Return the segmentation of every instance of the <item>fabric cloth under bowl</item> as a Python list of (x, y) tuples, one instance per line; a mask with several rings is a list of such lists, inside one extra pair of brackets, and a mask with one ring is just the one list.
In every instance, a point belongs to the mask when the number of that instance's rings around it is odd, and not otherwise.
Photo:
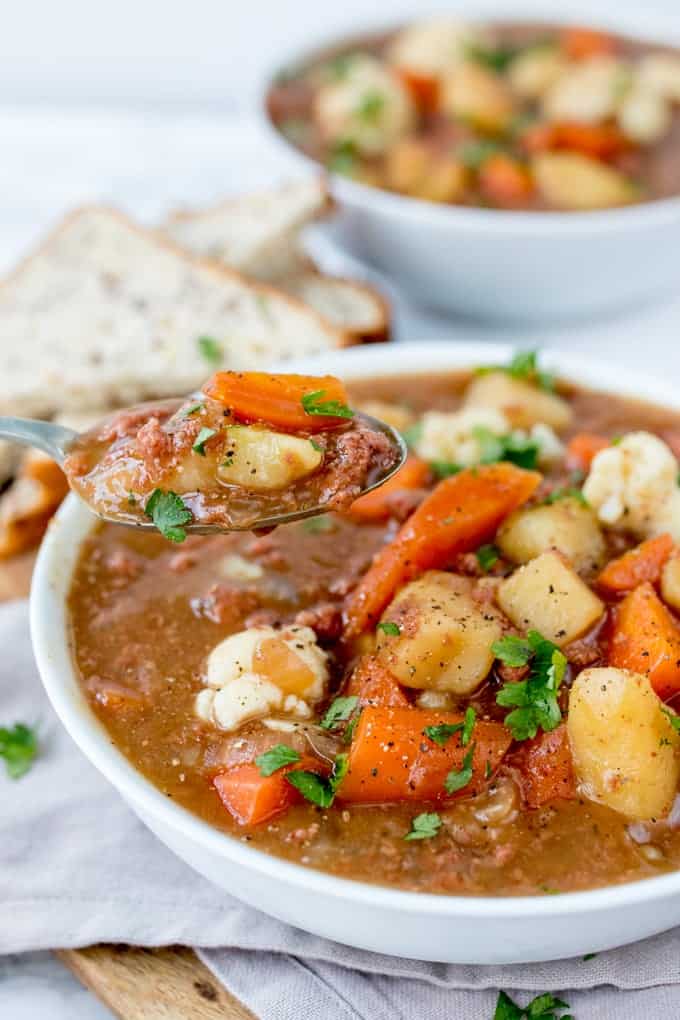
[(382, 956), (332, 943), (280, 923), (215, 889), (162, 846), (76, 748), (52, 711), (40, 684), (30, 645), (27, 603), (15, 602), (0, 607), (0, 725), (21, 721), (37, 726), (42, 750), (32, 770), (17, 782), (9, 779), (0, 766), (0, 954), (59, 947), (77, 947), (105, 941), (151, 946), (179, 943), (200, 948), (201, 958), (227, 987), (262, 1020), (297, 1020), (302, 1015), (327, 1020), (454, 1020), (492, 1020), (498, 988), (506, 989), (520, 1004), (547, 990), (568, 1001), (576, 1020), (629, 1020), (680, 1016), (680, 929), (594, 958), (519, 966), (472, 966), (433, 964)]

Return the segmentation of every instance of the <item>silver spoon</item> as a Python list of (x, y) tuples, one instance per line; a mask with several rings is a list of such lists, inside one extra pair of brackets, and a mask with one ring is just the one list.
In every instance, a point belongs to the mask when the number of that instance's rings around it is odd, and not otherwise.
[[(21, 445), (37, 448), (45, 453), (62, 467), (75, 441), (80, 439), (80, 434), (76, 431), (53, 423), (37, 420), (0, 416), (0, 439), (6, 439)], [(328, 511), (328, 505), (321, 505), (316, 507), (258, 519), (239, 526), (227, 527), (215, 524), (189, 523), (183, 526), (186, 533), (201, 534), (213, 534), (218, 532), (269, 529), (298, 520), (318, 515)], [(387, 436), (398, 455), (393, 466), (374, 480), (362, 490), (362, 496), (380, 486), (395, 474), (403, 464), (408, 452), (404, 439), (396, 430), (384, 422), (356, 411), (354, 417)], [(103, 514), (87, 503), (89, 509), (103, 520), (120, 525), (144, 529), (157, 530), (152, 520), (136, 519)]]

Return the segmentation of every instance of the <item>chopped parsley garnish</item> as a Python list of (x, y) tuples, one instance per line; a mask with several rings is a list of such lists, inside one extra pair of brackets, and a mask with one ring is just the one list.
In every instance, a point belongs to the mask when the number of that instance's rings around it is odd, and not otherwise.
[(325, 448), (313, 439), (310, 439), (310, 443), (315, 451), (323, 453)]
[(562, 1013), (562, 1010), (571, 1008), (567, 1003), (555, 997), (550, 993), (545, 993), (536, 997), (524, 1007), (519, 1006), (504, 992), (500, 990), (496, 1005), (493, 1020), (575, 1020), (570, 1014)]
[(476, 721), (476, 711), (472, 706), (468, 706), (465, 713), (464, 719), (464, 723), (461, 735), (461, 744), (463, 747), (467, 746), (470, 742)]
[(598, 953), (594, 952), (593, 952), (585, 954), (582, 958), (582, 962), (587, 962), (594, 958), (598, 956)]
[(356, 62), (358, 54), (351, 53), (349, 54), (341, 54), (328, 61), (323, 67), (323, 73), (329, 78), (336, 81), (340, 81), (346, 78), (351, 68), (352, 64)]
[(358, 713), (350, 720), (343, 734), (342, 740), (346, 744), (350, 744), (353, 738), (354, 732), (361, 716), (362, 709), (360, 709)]
[(401, 434), (404, 440), (411, 449), (421, 440), (423, 429), (423, 425), (420, 421), (402, 430)]
[(428, 466), (437, 479), (443, 479), (449, 477), (458, 473), (462, 470), (461, 466), (455, 463), (446, 461), (440, 461), (438, 460), (429, 462)]
[(332, 729), (339, 722), (348, 720), (358, 703), (358, 696), (342, 696), (336, 698), (329, 707), (319, 725), (325, 729)]
[(479, 140), (477, 141), (469, 141), (459, 146), (456, 151), (456, 155), (465, 166), (471, 169), (477, 169), (489, 158), (503, 151), (503, 147), (496, 142), (489, 140)]
[(381, 630), (386, 634), (392, 636), (399, 636), (401, 632), (400, 626), (396, 623), (392, 621), (381, 621), (377, 626), (376, 630)]
[(310, 534), (319, 534), (333, 530), (334, 526), (333, 518), (329, 515), (324, 514), (311, 517), (303, 521), (302, 526), (305, 531)]
[(529, 351), (518, 351), (507, 365), (500, 365), (482, 366), (477, 370), (478, 374), (486, 374), (493, 372), (502, 371), (514, 378), (525, 381), (549, 392), (555, 391), (554, 377), (550, 374), (539, 369), (537, 351), (527, 350)]
[(412, 841), (432, 838), (436, 836), (441, 828), (442, 822), (439, 814), (435, 812), (429, 813), (425, 812), (413, 818), (410, 831), (403, 837), (407, 841)]
[(584, 506), (589, 505), (581, 489), (574, 487), (562, 487), (554, 490), (543, 500), (544, 504), (550, 505), (558, 501), (565, 499), (572, 499)]
[(223, 350), (221, 345), (214, 339), (208, 336), (200, 336), (197, 341), (198, 348), (201, 355), (208, 363), (215, 366), (221, 364), (223, 357)]
[(352, 409), (336, 400), (322, 401), (325, 390), (319, 390), (303, 395), (301, 401), (302, 407), (306, 414), (312, 416), (326, 416), (350, 419), (354, 417), (354, 413)]
[(305, 799), (322, 808), (327, 808), (332, 805), (338, 786), (347, 773), (349, 765), (349, 760), (347, 754), (341, 754), (336, 757), (331, 776), (327, 778), (310, 771), (296, 770), (286, 774), (286, 781), (297, 789)]
[(478, 63), (496, 72), (502, 72), (506, 70), (511, 62), (522, 51), (516, 47), (504, 47), (490, 48), (475, 44), (471, 44), (466, 47), (466, 54), (469, 59)]
[(476, 557), (480, 567), (486, 574), (496, 563), (499, 559), (500, 555), (499, 550), (492, 544), (487, 544), (480, 547), (476, 550)]
[(16, 723), (12, 728), (0, 727), (0, 757), (4, 759), (7, 773), (10, 778), (17, 779), (24, 775), (30, 768), (38, 752), (38, 742), (34, 730), (22, 723)]
[(355, 169), (358, 155), (355, 143), (349, 139), (337, 141), (332, 147), (326, 162), (327, 168), (334, 172), (346, 175), (351, 175)]
[(504, 723), (510, 729), (515, 740), (520, 741), (535, 737), (539, 728), (547, 732), (554, 730), (560, 723), (562, 716), (557, 697), (557, 693), (566, 671), (567, 659), (555, 645), (534, 630), (528, 632), (526, 641), (508, 636), (492, 644), (492, 650), (497, 657), (510, 666), (521, 666), (530, 662), (530, 672), (528, 680), (506, 683), (496, 696), (497, 703), (504, 707), (516, 706), (505, 718)]
[(464, 727), (464, 721), (453, 724), (444, 723), (425, 727), (422, 733), (439, 746), (444, 747), (452, 736), (457, 733), (462, 731)]
[(473, 434), (480, 447), (480, 463), (485, 464), (508, 461), (527, 469), (532, 469), (536, 467), (540, 450), (540, 444), (537, 440), (517, 432), (512, 432), (502, 436), (497, 435), (487, 428), (482, 426), (478, 426), (473, 429)]
[(368, 123), (374, 124), (379, 121), (385, 106), (385, 96), (379, 92), (374, 90), (365, 93), (361, 98), (356, 113), (359, 118)]
[(278, 744), (260, 755), (254, 760), (262, 776), (268, 777), (283, 767), (292, 764), (296, 763), (301, 760), (301, 756), (298, 751), (285, 744)]
[(198, 434), (195, 442), (192, 447), (193, 451), (201, 456), (206, 457), (205, 447), (205, 443), (212, 437), (217, 434), (217, 430), (207, 427), (203, 427)]
[(464, 788), (471, 782), (473, 775), (473, 760), (475, 745), (473, 744), (463, 758), (462, 766), (460, 770), (451, 770), (446, 777), (444, 784), (445, 789), (448, 794), (452, 794)]
[(185, 505), (180, 496), (171, 491), (164, 491), (158, 488), (153, 491), (146, 504), (145, 509), (146, 516), (150, 517), (156, 527), (165, 538), (171, 542), (180, 543), (186, 539), (186, 532), (183, 526), (192, 519), (192, 513)]
[(183, 412), (182, 417), (190, 417), (201, 411), (206, 405), (202, 402), (195, 404), (188, 408)]
[(662, 706), (661, 710), (668, 720), (672, 728), (676, 732), (680, 732), (680, 715), (678, 715), (665, 706)]

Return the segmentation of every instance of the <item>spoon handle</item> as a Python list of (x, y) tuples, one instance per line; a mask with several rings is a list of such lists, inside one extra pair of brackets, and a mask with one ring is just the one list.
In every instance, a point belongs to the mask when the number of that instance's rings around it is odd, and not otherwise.
[(59, 464), (63, 464), (69, 447), (78, 434), (73, 430), (48, 422), (28, 419), (0, 416), (0, 438), (12, 441), (21, 445), (33, 447), (41, 450), (46, 453)]

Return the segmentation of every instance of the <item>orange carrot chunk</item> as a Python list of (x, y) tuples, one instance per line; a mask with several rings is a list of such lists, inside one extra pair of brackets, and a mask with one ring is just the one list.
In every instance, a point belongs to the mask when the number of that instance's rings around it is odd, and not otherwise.
[[(468, 746), (461, 746), (461, 730), (454, 732), (442, 747), (424, 733), (427, 727), (463, 724), (464, 716), (458, 713), (395, 707), (364, 707), (351, 744), (348, 771), (338, 790), (338, 796), (344, 801), (362, 803), (382, 803), (404, 801), (446, 800), (472, 795), (482, 789), (498, 767), (512, 740), (509, 732), (502, 724), (480, 721), (476, 722)], [(447, 793), (445, 783), (450, 772), (460, 772), (465, 769), (467, 759), (470, 763), (467, 781), (452, 794)]]
[(517, 754), (513, 755), (513, 763), (519, 771), (522, 796), (528, 808), (535, 809), (554, 799), (575, 799), (577, 793), (571, 753), (567, 734), (566, 725), (562, 724), (550, 732), (543, 732), (533, 739), (523, 742)]
[(511, 207), (525, 203), (534, 191), (534, 185), (528, 169), (517, 160), (506, 154), (500, 153), (492, 156), (483, 162), (479, 171), (479, 186), (482, 193), (485, 197), (500, 206)]
[(350, 678), (346, 694), (358, 697), (360, 706), (370, 705), (384, 707), (409, 707), (410, 703), (402, 687), (392, 673), (372, 656), (364, 656), (356, 666)]
[(410, 93), (417, 107), (424, 113), (433, 113), (439, 105), (439, 97), (440, 93), (439, 82), (436, 77), (417, 73), (404, 68), (397, 68), (398, 75)]
[(213, 780), (213, 784), (223, 804), (240, 826), (254, 826), (269, 820), (287, 810), (302, 799), (299, 792), (285, 780), (285, 774), (294, 770), (320, 771), (320, 761), (308, 756), (293, 766), (285, 767), (269, 776), (261, 775), (258, 766), (253, 763), (244, 764), (217, 775)]
[(680, 628), (649, 582), (644, 582), (625, 597), (616, 611), (610, 639), (608, 656), (610, 665), (648, 675), (653, 688), (660, 698), (665, 699), (680, 691)]
[(594, 433), (585, 432), (576, 434), (568, 443), (566, 451), (566, 465), (569, 470), (581, 470), (587, 472), (590, 468), (592, 462), (597, 453), (611, 445), (607, 437)]
[(605, 160), (610, 159), (631, 148), (631, 142), (616, 125), (597, 125), (578, 122), (559, 122), (552, 125), (550, 148), (575, 151), (594, 158)]
[(662, 569), (674, 549), (674, 541), (667, 532), (656, 537), (647, 540), (618, 558), (610, 561), (597, 578), (597, 583), (600, 587), (613, 594), (628, 592), (644, 582), (656, 583), (660, 577)]
[(503, 519), (532, 495), (541, 480), (540, 474), (505, 462), (468, 469), (440, 482), (403, 525), (393, 541), (379, 551), (348, 603), (346, 637), (351, 638), (376, 625), (384, 609), (399, 587), (427, 569), (446, 566), (457, 554), (470, 551), (492, 538)]
[(426, 485), (430, 477), (430, 470), (427, 464), (414, 454), (409, 454), (403, 466), (385, 483), (374, 490), (361, 497), (352, 504), (348, 512), (352, 517), (364, 521), (380, 521), (389, 517), (391, 512), (391, 501), (395, 495), (406, 490), (415, 490)]
[(229, 409), (234, 420), (249, 422), (263, 422), (285, 430), (312, 432), (334, 428), (347, 421), (351, 414), (347, 408), (347, 393), (341, 381), (332, 376), (317, 377), (291, 374), (272, 375), (261, 372), (227, 372), (216, 372), (203, 387), (203, 392)]
[(616, 50), (616, 40), (607, 33), (592, 29), (574, 26), (563, 30), (561, 34), (561, 48), (569, 58), (576, 60), (582, 60), (595, 56), (613, 54)]

